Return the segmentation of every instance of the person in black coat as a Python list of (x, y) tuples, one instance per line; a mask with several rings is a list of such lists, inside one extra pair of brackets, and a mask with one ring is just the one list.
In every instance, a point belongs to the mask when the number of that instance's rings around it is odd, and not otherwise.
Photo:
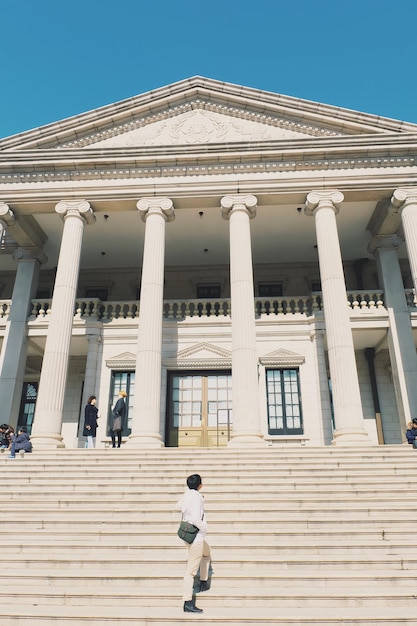
[(413, 448), (417, 448), (417, 418), (413, 418), (412, 422), (409, 422), (407, 425), (406, 437), (409, 444), (413, 445)]
[(112, 441), (112, 447), (116, 449), (116, 436), (117, 438), (117, 447), (121, 448), (122, 434), (125, 424), (126, 405), (125, 400), (127, 396), (126, 392), (120, 391), (118, 395), (118, 399), (115, 405), (112, 410), (110, 425), (110, 433)]
[(6, 458), (11, 459), (15, 459), (16, 452), (20, 452), (23, 456), (25, 452), (32, 452), (32, 444), (28, 435), (26, 427), (21, 427), (18, 431), (18, 435), (13, 435), (13, 438), (10, 451), (10, 455)]
[(84, 425), (83, 434), (87, 439), (87, 448), (95, 448), (95, 440), (97, 428), (98, 410), (96, 406), (96, 396), (93, 395), (88, 398), (84, 413)]

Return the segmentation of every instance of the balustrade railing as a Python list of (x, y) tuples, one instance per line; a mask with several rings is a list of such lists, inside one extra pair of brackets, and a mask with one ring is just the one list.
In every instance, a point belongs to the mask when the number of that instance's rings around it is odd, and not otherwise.
[[(307, 296), (301, 296), (261, 298), (254, 298), (255, 314), (257, 318), (265, 316), (281, 316), (296, 315), (311, 316), (323, 309), (321, 293), (316, 292)], [(167, 300), (163, 301), (163, 317), (167, 320), (177, 320), (189, 318), (218, 318), (231, 316), (231, 306), (230, 299), (224, 299)], [(99, 320), (106, 322), (139, 318), (140, 306), (139, 301), (103, 301), (96, 299), (77, 299), (74, 311), (74, 320), (89, 319)], [(361, 313), (377, 311), (384, 308), (384, 295), (382, 291), (359, 290), (347, 292), (347, 305), (355, 312)], [(32, 300), (32, 308), (29, 321), (47, 322), (51, 312), (51, 299)], [(10, 311), (11, 300), (2, 300), (0, 304), (0, 319), (7, 319)], [(417, 309), (417, 299), (413, 289), (404, 291), (410, 309)]]
[(359, 309), (361, 310), (368, 309), (366, 310), (380, 309), (384, 308), (384, 293), (381, 291), (370, 291), (362, 290), (360, 291), (351, 291), (347, 293), (348, 299), (348, 306), (355, 310)]
[(198, 300), (165, 300), (163, 304), (163, 315), (165, 319), (182, 319), (188, 317), (224, 317), (230, 315), (230, 299), (216, 299), (212, 300), (206, 299), (200, 299)]

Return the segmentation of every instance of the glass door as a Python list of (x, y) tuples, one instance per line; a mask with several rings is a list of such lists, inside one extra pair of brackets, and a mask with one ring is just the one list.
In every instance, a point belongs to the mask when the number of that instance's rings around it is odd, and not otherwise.
[(190, 447), (218, 447), (226, 445), (231, 436), (232, 418), (232, 391), (231, 372), (173, 372), (169, 373), (168, 397), (167, 446)]

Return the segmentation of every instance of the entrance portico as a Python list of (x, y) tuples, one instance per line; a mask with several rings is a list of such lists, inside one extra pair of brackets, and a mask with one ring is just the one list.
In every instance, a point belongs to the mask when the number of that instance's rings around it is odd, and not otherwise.
[[(199, 445), (260, 446), (269, 445), (367, 445), (378, 442), (373, 394), (377, 390), (384, 437), (386, 443), (401, 443), (406, 422), (412, 415), (417, 333), (417, 316), (412, 289), (416, 289), (417, 168), (409, 159), (417, 134), (415, 126), (322, 105), (314, 115), (308, 102), (259, 92), (198, 78), (75, 118), (70, 124), (51, 126), (0, 141), (0, 198), (5, 208), (0, 219), (9, 242), (0, 271), (0, 370), (9, 373), (0, 382), (0, 398), (7, 397), (6, 378), (15, 391), (4, 421), (23, 423), (24, 406), (18, 407), (23, 383), (38, 391), (32, 435), (36, 448), (82, 445), (83, 404), (89, 395), (97, 395), (100, 412), (98, 446), (108, 439), (108, 418), (116, 389), (126, 381), (130, 394), (124, 444), (133, 447), (162, 447), (192, 436)], [(209, 392), (214, 378), (225, 375), (232, 390), (225, 406), (210, 405)], [(184, 372), (198, 382), (201, 399), (188, 400)], [(365, 351), (373, 349), (376, 382), (371, 390)], [(397, 237), (398, 245), (388, 253), (383, 246), (369, 247), (383, 237)], [(388, 256), (398, 260), (395, 278), (386, 268)], [(34, 271), (23, 280), (20, 275), (27, 261)], [(174, 392), (183, 395), (178, 411), (174, 410)], [(14, 318), (23, 288), (27, 299), (18, 306), (20, 318)], [(398, 154), (394, 164), (388, 157), (394, 145)], [(398, 148), (398, 137), (406, 137), (407, 147)], [(16, 270), (17, 249), (25, 251)]]

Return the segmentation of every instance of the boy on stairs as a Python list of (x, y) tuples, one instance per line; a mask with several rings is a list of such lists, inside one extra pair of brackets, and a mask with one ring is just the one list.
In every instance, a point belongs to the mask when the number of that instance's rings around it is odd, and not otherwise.
[(189, 522), (198, 528), (199, 530), (192, 544), (185, 543), (188, 553), (187, 563), (183, 583), (183, 599), (184, 603), (183, 608), (184, 612), (201, 613), (202, 609), (196, 607), (193, 597), (193, 591), (194, 577), (200, 567), (200, 592), (208, 590), (208, 578), (210, 559), (210, 548), (205, 539), (207, 530), (204, 508), (204, 501), (203, 497), (199, 492), (202, 487), (202, 480), (200, 474), (193, 474), (187, 478), (187, 483), (188, 489), (183, 495), (178, 504), (182, 514), (182, 520)]

